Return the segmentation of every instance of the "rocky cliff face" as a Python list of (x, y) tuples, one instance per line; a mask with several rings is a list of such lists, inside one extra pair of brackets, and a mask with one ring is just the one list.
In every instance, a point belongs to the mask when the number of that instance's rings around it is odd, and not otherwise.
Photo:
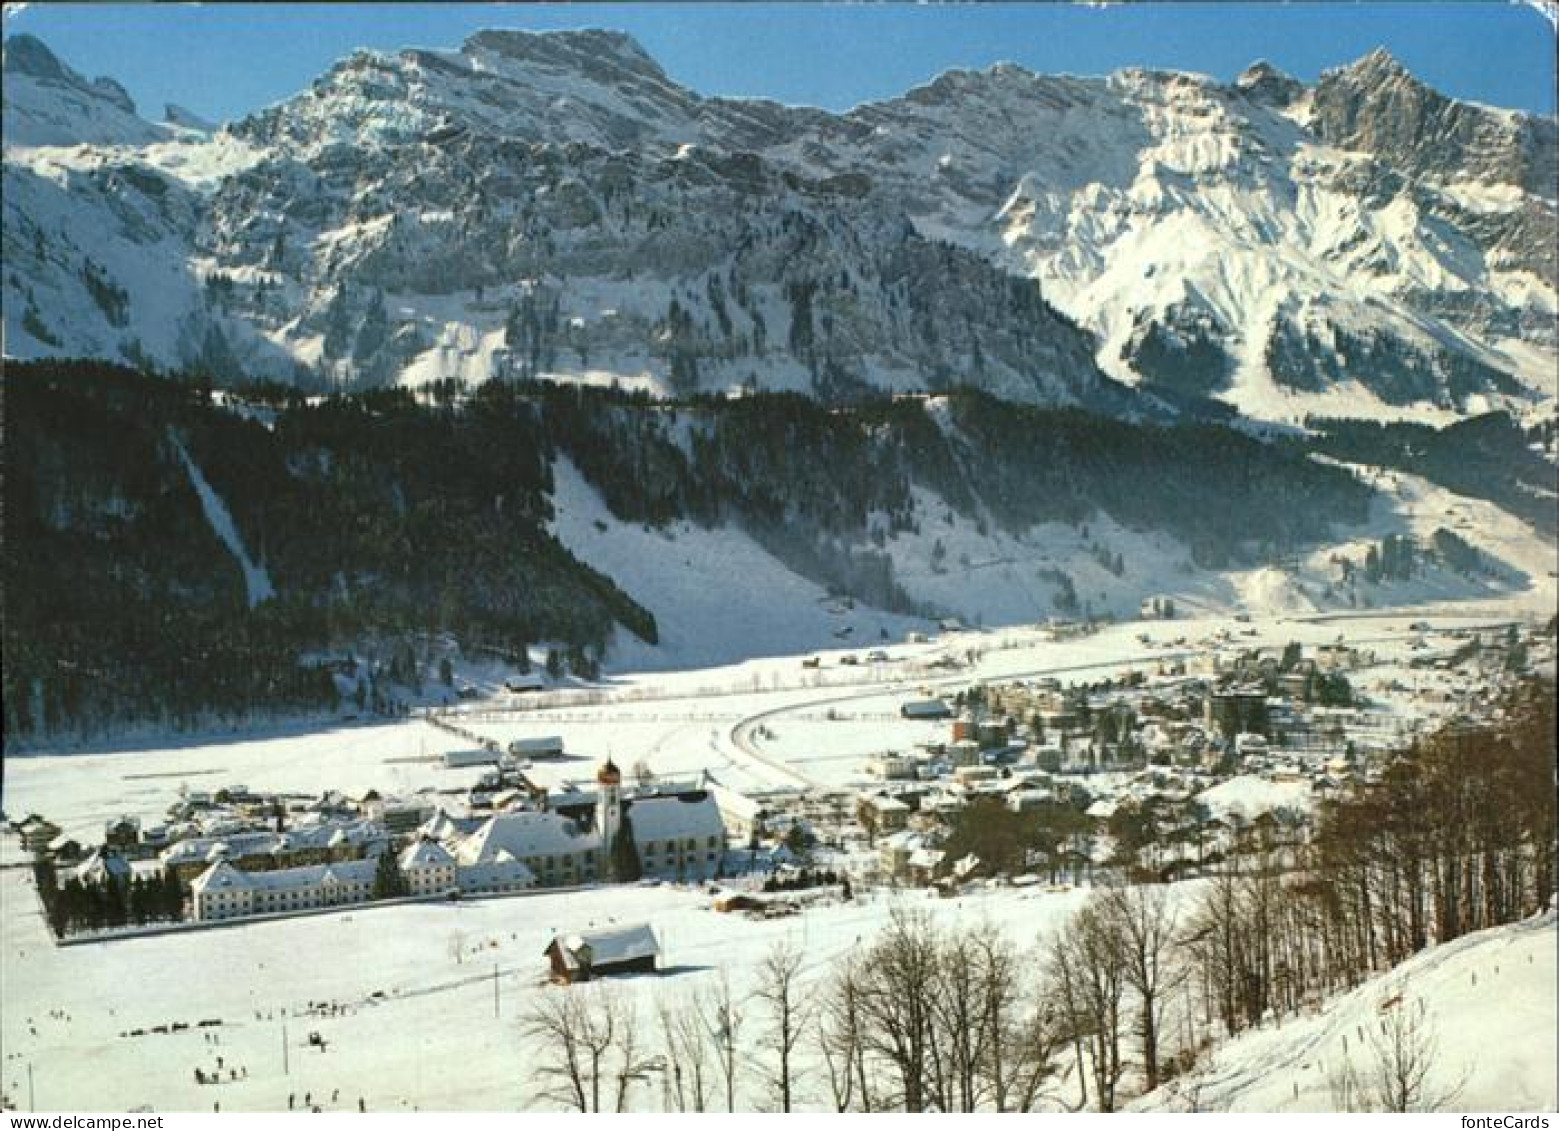
[(481, 32), (455, 50), (353, 54), (296, 97), (215, 133), (140, 123), (106, 85), (75, 77), (34, 39), (6, 44), (5, 284), (7, 351), (23, 356), (75, 353), (266, 375), (320, 388), (535, 377), (621, 382), (666, 393), (762, 386), (842, 399), (867, 389), (936, 389), (966, 382), (1018, 400), (1149, 414), (1186, 395), (1215, 395), (1254, 417), (1286, 419), (1314, 410), (1447, 415), (1529, 397), (1552, 376), (1555, 288), (1555, 123), (1446, 100), (1379, 52), (1308, 87), (1261, 63), (1227, 86), (1196, 75), (1132, 71), (1097, 80), (1038, 76), (1011, 65), (948, 74), (899, 98), (842, 114), (701, 96), (674, 83), (631, 39), (613, 32)]

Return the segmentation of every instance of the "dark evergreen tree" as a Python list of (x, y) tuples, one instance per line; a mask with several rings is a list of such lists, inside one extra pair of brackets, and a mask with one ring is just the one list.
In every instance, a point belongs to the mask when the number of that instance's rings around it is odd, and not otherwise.
[(379, 855), (372, 888), (372, 898), (377, 900), (401, 897), (409, 893), (409, 888), (396, 855), (391, 847), (387, 846)]
[(643, 876), (642, 864), (632, 829), (631, 814), (625, 810), (618, 830), (610, 847), (612, 877), (617, 881), (626, 883), (638, 881)]

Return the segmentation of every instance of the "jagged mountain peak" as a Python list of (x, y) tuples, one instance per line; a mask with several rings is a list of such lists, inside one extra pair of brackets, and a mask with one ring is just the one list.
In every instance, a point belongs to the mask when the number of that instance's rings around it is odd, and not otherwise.
[(490, 29), (474, 33), (456, 50), (407, 49), (393, 55), (364, 49), (343, 60), (298, 96), (249, 117), (233, 128), (238, 135), (263, 144), (277, 144), (307, 154), (343, 143), (405, 142), (433, 132), (466, 129), (528, 142), (551, 143), (581, 142), (617, 151), (650, 144), (675, 145), (695, 139), (701, 98), (673, 82), (630, 35), (599, 29), (542, 32)]
[(1256, 60), (1235, 79), (1235, 88), (1256, 100), (1282, 107), (1289, 105), (1300, 97), (1305, 91), (1304, 84), (1266, 60)]
[[(1386, 416), (1413, 404), (1452, 414), (1483, 393), (1517, 396), (1509, 372), (1534, 373), (1552, 347), (1553, 124), (1451, 101), (1422, 85), (1382, 51), (1305, 85), (1263, 60), (1230, 83), (1204, 75), (1136, 67), (1100, 77), (1037, 74), (1012, 63), (949, 71), (901, 96), (840, 113), (698, 94), (675, 83), (632, 37), (614, 31), (486, 31), (451, 49), (354, 52), (296, 96), (210, 137), (174, 127), (177, 145), (143, 155), (153, 178), (130, 169), (68, 188), (7, 166), (7, 210), (23, 231), (50, 192), (75, 193), (63, 216), (100, 188), (106, 226), (123, 237), (117, 256), (81, 252), (70, 224), (58, 224), (61, 253), (7, 245), (55, 283), (6, 295), (9, 337), (31, 356), (71, 350), (176, 364), (219, 361), (322, 388), (504, 377), (623, 374), (652, 389), (785, 388), (844, 398), (865, 388), (940, 388), (966, 380), (1015, 398), (1080, 403), (1121, 402), (1105, 376), (1169, 397), (1218, 396), (1256, 417), (1295, 419), (1303, 397), (1358, 396)], [(146, 246), (166, 231), (171, 265), (199, 261), (177, 329), (135, 321)], [(112, 109), (111, 91), (23, 76), (41, 111), (76, 99)], [(68, 72), (42, 44), (22, 42), (6, 72)], [(167, 194), (165, 173), (199, 195)]]
[(9, 37), (4, 41), (3, 64), (5, 83), (5, 141), (7, 146), (58, 146), (82, 144), (145, 145), (163, 138), (166, 132), (139, 117), (134, 102), (124, 87), (108, 76), (89, 80), (60, 60), (44, 42), (26, 33)]
[(1556, 123), (1551, 119), (1454, 100), (1417, 78), (1384, 49), (1377, 49), (1351, 65), (1325, 72), (1315, 88), (1312, 127), (1327, 142), (1373, 154), (1400, 174), (1438, 179), (1449, 177), (1520, 186), (1550, 202), (1555, 199), (1559, 168), (1556, 164)]
[(3, 52), (3, 70), (8, 75), (29, 75), (36, 78), (60, 80), (68, 80), (76, 74), (66, 67), (43, 41), (29, 34), (18, 34), (5, 38)]
[(1362, 81), (1380, 81), (1404, 77), (1413, 78), (1411, 73), (1385, 46), (1378, 46), (1352, 63), (1336, 70)]
[(534, 32), (525, 30), (496, 28), (477, 31), (463, 42), (460, 53), (469, 57), (486, 54), (524, 63), (538, 63), (551, 66), (573, 66), (587, 72), (610, 69), (646, 75), (665, 80), (665, 73), (660, 66), (631, 35), (620, 31), (598, 28)]
[(62, 62), (42, 40), (26, 33), (7, 38), (4, 47), (4, 71), (8, 77), (25, 77), (71, 86), (91, 95), (101, 98), (127, 114), (134, 115), (136, 111), (135, 103), (123, 86), (113, 79), (105, 76), (89, 80)]

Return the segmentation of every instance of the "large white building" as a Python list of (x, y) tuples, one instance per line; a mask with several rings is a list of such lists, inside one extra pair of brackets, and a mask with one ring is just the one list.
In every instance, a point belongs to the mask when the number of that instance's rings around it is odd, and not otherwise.
[[(643, 874), (679, 881), (699, 881), (718, 875), (726, 846), (721, 807), (707, 789), (643, 790), (625, 797), (618, 769), (609, 760), (598, 772), (595, 796), (582, 795), (566, 814), (553, 809), (505, 811), (479, 821), (436, 813), (396, 858), (410, 896), (427, 898), (450, 893), (495, 894), (602, 882), (612, 877), (612, 847), (624, 830), (631, 834)], [(379, 853), (288, 868), (263, 867), (276, 861), (276, 854), (254, 850), (275, 845), (274, 834), (257, 834), (256, 843), (214, 841), (163, 859), (171, 864), (202, 861), (205, 867), (190, 884), (194, 919), (208, 921), (366, 902), (373, 897)], [(373, 831), (361, 826), (350, 833), (339, 828), (317, 848), (348, 852)], [(260, 870), (244, 867), (250, 857), (262, 862)]]
[(345, 821), (328, 820), (294, 826), (286, 830), (250, 829), (222, 834), (188, 837), (177, 841), (161, 853), (162, 865), (173, 870), (181, 880), (189, 881), (222, 859), (253, 873), (299, 865), (345, 862), (376, 854), (378, 848), (388, 843), (390, 835), (385, 826), (374, 820), (356, 819)]
[(654, 798), (641, 796), (630, 801), (625, 810), (644, 875), (675, 880), (703, 880), (718, 875), (725, 850), (724, 826), (720, 810), (714, 798), (705, 791), (694, 794)]
[(603, 838), (568, 818), (552, 811), (517, 811), (496, 814), (485, 821), (473, 832), (446, 845), (460, 869), (481, 867), (492, 881), (506, 886), (497, 887), (461, 885), (463, 890), (513, 890), (512, 886), (567, 886), (595, 881), (604, 875)]
[(370, 899), (378, 860), (367, 859), (249, 873), (221, 859), (190, 883), (193, 919), (207, 921), (359, 903)]

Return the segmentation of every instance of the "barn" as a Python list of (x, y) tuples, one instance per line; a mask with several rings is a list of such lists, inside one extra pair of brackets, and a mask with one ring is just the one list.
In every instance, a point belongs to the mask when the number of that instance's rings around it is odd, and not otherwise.
[(552, 980), (564, 984), (589, 981), (596, 977), (635, 973), (655, 973), (661, 948), (652, 928), (646, 924), (609, 930), (556, 936), (543, 953), (550, 960)]
[(939, 698), (931, 698), (909, 701), (901, 704), (900, 713), (903, 718), (917, 720), (940, 720), (952, 717), (952, 711), (947, 702)]

